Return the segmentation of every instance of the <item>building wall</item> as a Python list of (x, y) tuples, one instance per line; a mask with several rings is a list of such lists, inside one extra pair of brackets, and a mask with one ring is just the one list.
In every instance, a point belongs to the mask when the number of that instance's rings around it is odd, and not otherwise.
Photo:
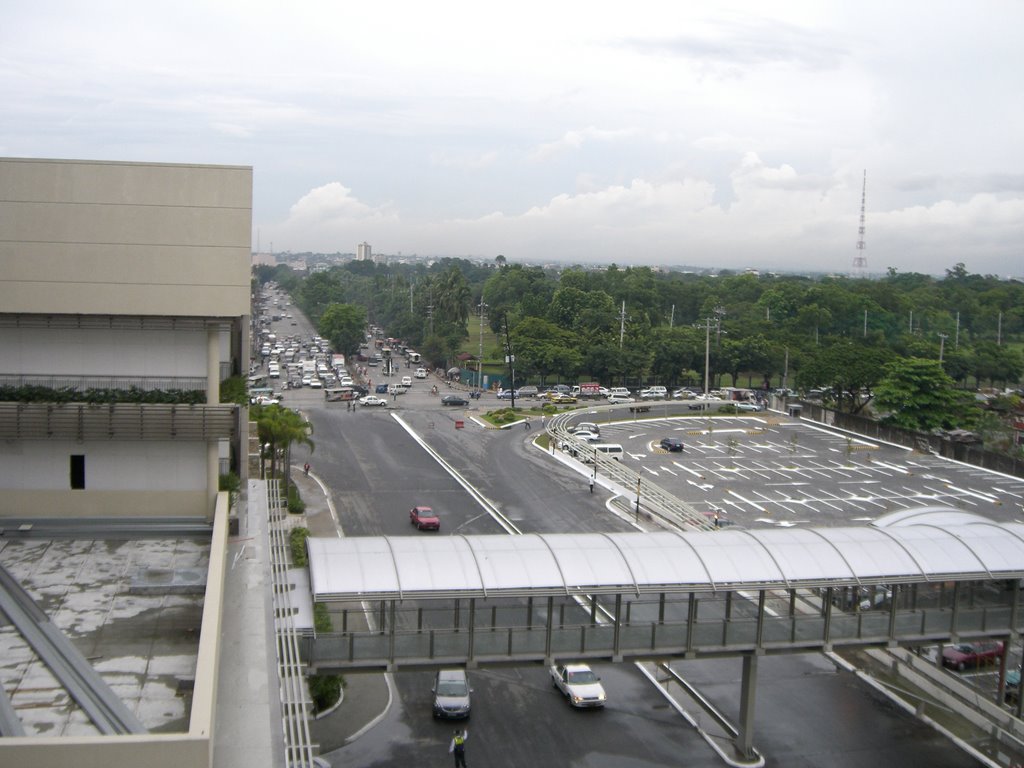
[[(97, 441), (74, 442), (50, 440), (0, 441), (0, 516), (54, 517), (135, 516), (208, 516), (206, 450), (206, 442), (166, 441), (105, 442)], [(70, 455), (84, 455), (85, 489), (70, 489)]]
[[(207, 335), (205, 329), (179, 330), (131, 330), (87, 328), (6, 327), (0, 333), (0, 374), (88, 376), (111, 376), (206, 377)], [(227, 359), (229, 337), (225, 330), (221, 344), (221, 360)]]
[(222, 317), (239, 317), (249, 313), (250, 283), (252, 168), (244, 167), (0, 158), (0, 262), (5, 266), (0, 278), (0, 307), (7, 313), (119, 314)]

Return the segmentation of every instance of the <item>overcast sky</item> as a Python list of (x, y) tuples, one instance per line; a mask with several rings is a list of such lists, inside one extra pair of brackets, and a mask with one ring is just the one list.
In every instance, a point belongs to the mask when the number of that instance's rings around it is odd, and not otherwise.
[(0, 156), (252, 165), (254, 169), (254, 250), (352, 252), (365, 240), (375, 252), (580, 262), (851, 272), (857, 247), (863, 175), (867, 170), (866, 256), (869, 273), (918, 271), (938, 275), (961, 261), (971, 273), (1024, 277), (1024, 4), (1015, 0), (860, 2), (515, 2), (217, 2), (0, 0)]

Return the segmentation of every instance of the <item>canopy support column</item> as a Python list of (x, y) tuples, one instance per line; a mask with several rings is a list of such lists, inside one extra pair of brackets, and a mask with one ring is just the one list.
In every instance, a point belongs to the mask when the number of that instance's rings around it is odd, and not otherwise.
[(753, 759), (754, 751), (752, 742), (755, 704), (758, 658), (757, 653), (747, 653), (742, 656), (742, 678), (741, 682), (740, 719), (735, 745), (739, 753), (748, 759)]

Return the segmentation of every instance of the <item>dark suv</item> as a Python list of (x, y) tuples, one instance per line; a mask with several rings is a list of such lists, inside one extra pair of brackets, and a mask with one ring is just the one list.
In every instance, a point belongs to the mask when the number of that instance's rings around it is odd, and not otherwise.
[(680, 452), (684, 450), (684, 446), (683, 442), (680, 438), (672, 437), (666, 437), (661, 439), (659, 446), (665, 450), (671, 452)]

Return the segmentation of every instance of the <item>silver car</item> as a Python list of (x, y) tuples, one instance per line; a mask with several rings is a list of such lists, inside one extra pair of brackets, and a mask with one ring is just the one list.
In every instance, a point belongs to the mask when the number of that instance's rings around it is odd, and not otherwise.
[(469, 685), (466, 672), (462, 669), (440, 669), (436, 674), (432, 692), (434, 693), (433, 714), (434, 718), (465, 719), (470, 718), (472, 690)]

